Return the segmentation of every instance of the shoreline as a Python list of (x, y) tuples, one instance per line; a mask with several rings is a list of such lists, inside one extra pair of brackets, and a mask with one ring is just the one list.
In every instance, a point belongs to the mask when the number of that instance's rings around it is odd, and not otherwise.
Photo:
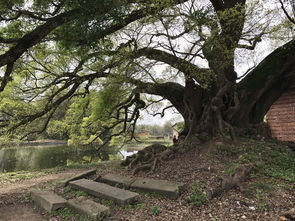
[(15, 146), (31, 146), (48, 145), (67, 145), (67, 141), (65, 140), (53, 140), (45, 139), (47, 140), (43, 140), (27, 141), (16, 141), (4, 142), (0, 142), (0, 148), (10, 147)]

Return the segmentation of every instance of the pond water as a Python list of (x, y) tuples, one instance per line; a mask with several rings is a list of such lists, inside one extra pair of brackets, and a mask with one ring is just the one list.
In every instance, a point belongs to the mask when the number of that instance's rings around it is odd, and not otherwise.
[(123, 159), (137, 152), (132, 150), (119, 150), (115, 148), (106, 148), (102, 151), (98, 151), (93, 148), (85, 147), (77, 147), (62, 145), (57, 145), (51, 146), (46, 145), (46, 146), (15, 147), (10, 148), (8, 147), (0, 149), (0, 172), (8, 172), (24, 170), (33, 170), (40, 169), (51, 168), (59, 166), (68, 166), (75, 163), (87, 163), (118, 159)]

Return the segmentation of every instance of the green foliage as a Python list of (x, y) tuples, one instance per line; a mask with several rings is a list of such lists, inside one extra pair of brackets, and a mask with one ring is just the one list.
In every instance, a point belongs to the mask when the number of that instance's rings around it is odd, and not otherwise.
[(132, 205), (128, 204), (123, 207), (123, 208), (125, 211), (129, 211), (133, 209)]
[(137, 203), (136, 206), (137, 209), (143, 209), (146, 205), (143, 203)]
[(148, 133), (152, 136), (163, 136), (172, 135), (172, 127), (171, 123), (167, 121), (168, 122), (165, 122), (163, 126), (155, 124), (156, 125), (144, 125), (146, 124), (138, 125), (136, 128), (136, 133), (150, 132)]
[(232, 157), (237, 156), (242, 151), (241, 148), (235, 145), (229, 144), (223, 144), (218, 147), (217, 153), (223, 156)]
[[(195, 7), (193, 2), (187, 2), (187, 7), (175, 6), (175, 1), (169, 0), (137, 1), (132, 2), (116, 0), (105, 1), (97, 0), (72, 0), (64, 1), (36, 0), (28, 2), (21, 0), (1, 0), (0, 9), (2, 19), (0, 32), (1, 40), (1, 52), (6, 52), (16, 47), (17, 43), (5, 43), (6, 38), (20, 38), (34, 30), (38, 34), (32, 33), (20, 42), (30, 46), (18, 55), (13, 51), (9, 54), (15, 61), (11, 81), (0, 96), (0, 108), (1, 116), (9, 121), (6, 129), (1, 130), (4, 134), (8, 128), (18, 128), (15, 132), (5, 134), (11, 138), (21, 138), (28, 133), (27, 139), (50, 138), (65, 139), (69, 138), (69, 144), (93, 144), (98, 145), (108, 140), (111, 134), (115, 134), (123, 128), (122, 123), (112, 127), (117, 117), (121, 122), (123, 117), (132, 115), (131, 109), (124, 115), (124, 109), (116, 110), (119, 104), (129, 96), (130, 92), (155, 94), (167, 97), (145, 85), (179, 80), (180, 72), (195, 79), (197, 85), (212, 91), (207, 94), (214, 94), (224, 85), (225, 75), (234, 66), (236, 50), (240, 42), (251, 44), (257, 40), (261, 40), (260, 32), (268, 32), (266, 19), (259, 19), (251, 25), (244, 25), (246, 18), (250, 19), (253, 9), (244, 4), (230, 4), (223, 10), (214, 8), (212, 4)], [(279, 67), (279, 57), (270, 56), (266, 64), (256, 70), (255, 77), (249, 79), (245, 84), (251, 83), (252, 89), (261, 87), (274, 67)], [(175, 64), (180, 62), (170, 62), (161, 56), (155, 56), (151, 53), (138, 55), (140, 49), (158, 44), (161, 35), (160, 50), (171, 49), (170, 53), (174, 61), (185, 58), (185, 64), (191, 65)], [(160, 61), (170, 65), (170, 70), (161, 75), (152, 70)], [(189, 39), (188, 48), (178, 52), (178, 42), (183, 41), (182, 37)], [(153, 134), (167, 134), (172, 132), (165, 124), (163, 131), (153, 128)], [(44, 25), (48, 28), (47, 35), (38, 40), (39, 32)], [(54, 104), (63, 106), (65, 102), (57, 102), (67, 94), (68, 104), (57, 110)], [(198, 68), (196, 59), (203, 59), (209, 68)], [(59, 25), (49, 21), (56, 16), (60, 16), (59, 21), (65, 21)], [(166, 40), (164, 39), (176, 30), (180, 36)], [(112, 140), (112, 145), (119, 144), (123, 137)], [(68, 94), (76, 83), (78, 85), (74, 94)], [(73, 8), (80, 16), (70, 17)], [(122, 136), (130, 135), (131, 129), (124, 134)], [(156, 60), (157, 64), (145, 60)], [(50, 116), (52, 121), (47, 125)], [(7, 64), (3, 64), (3, 72)], [(27, 125), (19, 127), (19, 123)], [(141, 20), (143, 15), (148, 18)], [(255, 24), (263, 23), (260, 27)], [(29, 115), (36, 115), (38, 119)], [(66, 110), (61, 114), (61, 109)], [(244, 156), (248, 159), (252, 156)]]
[(269, 185), (265, 183), (259, 182), (256, 182), (252, 183), (248, 185), (246, 190), (246, 194), (252, 195), (256, 192), (259, 191), (265, 193), (267, 193), (271, 191), (272, 189), (273, 188)]
[(155, 206), (151, 206), (150, 211), (152, 215), (157, 216), (161, 213), (161, 207), (158, 205), (153, 205)]
[(154, 198), (163, 199), (164, 197), (164, 195), (156, 192), (151, 192), (146, 194), (148, 194), (148, 195)]
[(207, 196), (203, 191), (203, 185), (201, 183), (197, 182), (195, 182), (192, 187), (191, 193), (187, 199), (190, 207), (197, 207), (203, 205), (207, 200)]
[(255, 199), (257, 206), (258, 210), (262, 212), (266, 211), (267, 209), (267, 197), (269, 194), (273, 189), (270, 185), (260, 182), (256, 182), (248, 185), (246, 190), (245, 193), (250, 197)]
[(227, 165), (225, 169), (225, 172), (224, 173), (228, 175), (234, 172), (235, 169), (238, 165), (238, 163), (234, 163)]
[(263, 212), (267, 211), (266, 195), (264, 191), (260, 189), (257, 189), (255, 194), (255, 198), (257, 203), (258, 209), (259, 211)]
[(51, 214), (48, 214), (49, 217), (55, 217), (57, 216), (65, 220), (69, 220), (82, 221), (94, 221), (94, 219), (90, 217), (77, 214), (76, 212), (68, 208), (62, 208), (56, 211)]
[(51, 120), (46, 131), (49, 138), (54, 139), (64, 140), (68, 138), (67, 130), (67, 126), (65, 122), (60, 120)]
[(295, 175), (294, 171), (295, 165), (295, 155), (294, 151), (290, 151), (287, 147), (274, 143), (270, 143), (254, 140), (248, 140), (247, 142), (239, 145), (234, 145), (218, 147), (218, 154), (221, 154), (225, 156), (237, 157), (237, 160), (232, 162), (227, 167), (226, 172), (231, 173), (234, 167), (241, 164), (252, 163), (255, 165), (252, 171), (252, 176), (265, 176), (283, 180), (290, 182), (295, 182)]
[(104, 205), (108, 206), (109, 207), (113, 207), (115, 204), (116, 203), (112, 200), (102, 199), (100, 202)]
[(86, 193), (86, 192), (78, 190), (72, 190), (73, 193), (75, 197), (85, 197), (89, 195)]

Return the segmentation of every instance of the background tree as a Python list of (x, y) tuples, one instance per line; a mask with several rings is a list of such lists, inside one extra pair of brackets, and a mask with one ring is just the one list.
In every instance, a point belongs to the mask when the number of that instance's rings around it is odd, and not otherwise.
[[(20, 113), (8, 123), (7, 131), (23, 128), (29, 123), (33, 125), (37, 118), (45, 118), (44, 122), (49, 122), (57, 108), (66, 100), (81, 96), (87, 97), (93, 91), (99, 91), (106, 87), (105, 101), (112, 101), (112, 94), (117, 96), (114, 102), (104, 103), (108, 105), (107, 126), (101, 125), (90, 130), (94, 137), (100, 137), (104, 131), (114, 131), (113, 135), (129, 134), (132, 138), (136, 123), (140, 115), (140, 110), (149, 106), (148, 100), (143, 100), (143, 94), (157, 95), (172, 103), (162, 111), (173, 106), (184, 118), (184, 129), (181, 133), (187, 142), (196, 135), (209, 138), (230, 136), (233, 140), (244, 131), (260, 123), (273, 102), (286, 90), (294, 85), (295, 61), (294, 39), (274, 51), (256, 66), (247, 72), (241, 81), (236, 69), (239, 50), (254, 50), (259, 42), (268, 37), (280, 21), (275, 16), (276, 10), (269, 10), (256, 2), (241, 0), (232, 0), (226, 1), (212, 0), (207, 2), (174, 0), (160, 1), (127, 1), (87, 1), (33, 2), (28, 6), (23, 1), (4, 3), (1, 20), (3, 25), (1, 38), (3, 53), (0, 57), (0, 66), (4, 67), (0, 90), (4, 92), (9, 87), (21, 91), (21, 98), (34, 106), (26, 113)], [(164, 73), (155, 68), (164, 64), (168, 67)], [(15, 76), (22, 76), (18, 85), (13, 85)], [(91, 124), (97, 120), (96, 115), (87, 115), (92, 117)], [(103, 117), (103, 105), (98, 113)], [(107, 78), (108, 84), (100, 83)]]

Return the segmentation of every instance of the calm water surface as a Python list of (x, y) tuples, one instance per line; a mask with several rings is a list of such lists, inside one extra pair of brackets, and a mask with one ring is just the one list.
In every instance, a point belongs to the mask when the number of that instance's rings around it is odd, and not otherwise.
[(50, 146), (46, 145), (46, 146), (15, 147), (8, 147), (0, 149), (0, 172), (9, 172), (23, 170), (31, 170), (40, 169), (51, 168), (59, 166), (67, 166), (78, 162), (88, 164), (86, 163), (96, 162), (104, 160), (123, 159), (127, 156), (131, 155), (137, 151), (116, 150), (116, 148), (107, 148), (107, 150), (102, 151), (98, 151), (93, 148), (85, 147), (73, 147), (62, 145), (58, 145)]

